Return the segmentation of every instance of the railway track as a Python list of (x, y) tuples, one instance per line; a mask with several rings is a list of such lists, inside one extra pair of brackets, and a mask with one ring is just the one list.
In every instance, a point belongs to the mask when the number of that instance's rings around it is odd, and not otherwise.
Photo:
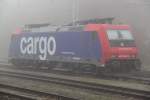
[(150, 99), (150, 90), (147, 89), (133, 88), (126, 86), (121, 86), (117, 83), (115, 84), (118, 84), (118, 85), (112, 85), (107, 83), (107, 85), (104, 81), (104, 83), (97, 83), (93, 81), (86, 81), (81, 78), (77, 77), (72, 77), (66, 76), (68, 77), (63, 76), (62, 78), (62, 75), (60, 76), (52, 74), (54, 75), (51, 75), (43, 73), (39, 73), (26, 71), (21, 71), (17, 70), (19, 71), (9, 70), (4, 70), (0, 69), (0, 75), (4, 75), (6, 76), (22, 78), (32, 80), (36, 80), (44, 82), (48, 82), (58, 84), (74, 87), (82, 89), (86, 89), (97, 94), (101, 93), (102, 92), (106, 92), (124, 95), (129, 96), (137, 97), (146, 99)]
[(2, 84), (0, 84), (0, 92), (3, 93), (10, 95), (16, 96), (22, 98), (23, 98), (27, 100), (42, 100), (43, 97), (55, 98), (55, 100), (77, 100), (77, 99), (70, 97), (66, 97), (61, 95), (55, 94), (46, 93), (45, 91), (45, 93), (38, 91), (36, 91), (29, 89), (22, 88), (10, 85)]
[(6, 93), (4, 93), (0, 92), (0, 100), (33, 100), (31, 99), (30, 99), (18, 96)]
[[(103, 73), (98, 76), (92, 75), (87, 75), (89, 74), (85, 75), (82, 75), (82, 76), (94, 78), (110, 79), (117, 79), (126, 81), (130, 80), (128, 81), (134, 81), (139, 82), (150, 85), (150, 71), (133, 71), (135, 72), (123, 73)], [(0, 61), (0, 66), (6, 67), (9, 68), (19, 68), (10, 64), (6, 61)], [(80, 74), (78, 75), (68, 73), (66, 74), (66, 71), (65, 73), (61, 72), (61, 75), (62, 74), (76, 76), (81, 76)], [(42, 70), (42, 73), (43, 72), (48, 73), (50, 73), (48, 72), (53, 73), (53, 71)], [(41, 71), (41, 70), (31, 69), (28, 70), (32, 70)], [(56, 73), (60, 74), (60, 72), (56, 71), (58, 72), (54, 71), (55, 74)], [(24, 69), (27, 70), (29, 69)]]
[[(107, 78), (112, 79), (110, 78), (115, 79), (129, 80), (133, 80), (142, 82), (146, 84), (150, 84), (150, 71), (133, 71), (135, 72), (125, 73), (114, 73), (116, 74), (112, 73), (105, 73), (107, 74), (103, 73), (102, 73), (100, 77), (97, 77), (97, 75), (96, 78)], [(4, 61), (0, 61), (0, 66), (6, 67), (9, 68), (19, 68), (17, 67), (12, 65), (8, 63), (6, 62), (8, 61), (2, 62)], [(96, 76), (89, 75), (88, 76), (88, 77), (92, 77), (91, 76), (95, 78), (95, 77)], [(52, 73), (54, 72), (52, 71), (48, 71), (46, 70), (47, 73), (51, 72)], [(68, 75), (73, 75), (69, 73), (69, 74), (67, 72), (67, 76)], [(66, 73), (62, 73), (61, 71), (61, 74), (66, 74)], [(58, 73), (60, 72), (56, 72), (54, 73)], [(33, 69), (28, 69), (31, 70)], [(34, 70), (36, 70), (35, 68)], [(44, 70), (43, 72), (45, 72)]]
[[(82, 75), (82, 77), (100, 78), (101, 79), (108, 79), (115, 80), (113, 79), (118, 80), (129, 81), (133, 81), (146, 84), (150, 85), (150, 71), (133, 71), (135, 72), (123, 73), (103, 73), (98, 76), (92, 75), (87, 75), (89, 74), (85, 75), (86, 74)], [(64, 72), (52, 71), (43, 70), (29, 69), (29, 70), (35, 70), (34, 71), (36, 70), (38, 72), (51, 73), (55, 73), (72, 76), (81, 76), (80, 74), (77, 75), (76, 73), (76, 75), (71, 73), (72, 74)], [(18, 68), (14, 66), (5, 62), (1, 63), (0, 61), (0, 65), (4, 67), (11, 68)], [(23, 68), (22, 70), (28, 70)]]
[(100, 76), (101, 78), (112, 79), (120, 80), (127, 81), (131, 81), (140, 83), (150, 85), (150, 75), (147, 74), (147, 75), (144, 74), (148, 72), (146, 71), (147, 72), (143, 71), (142, 71), (140, 72), (126, 73), (122, 74), (124, 73), (116, 73), (118, 74), (114, 73), (116, 74), (112, 73), (102, 74), (102, 76)]

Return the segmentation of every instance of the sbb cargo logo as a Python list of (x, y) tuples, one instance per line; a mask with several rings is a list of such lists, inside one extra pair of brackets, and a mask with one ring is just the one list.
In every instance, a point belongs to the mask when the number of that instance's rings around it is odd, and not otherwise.
[(32, 54), (37, 55), (38, 52), (39, 55), (37, 56), (41, 59), (39, 60), (46, 60), (48, 54), (49, 55), (54, 55), (56, 50), (56, 42), (54, 37), (53, 36), (47, 37), (43, 37), (43, 36), (41, 37), (22, 37), (21, 39), (20, 46), (20, 50), (22, 54), (28, 54), (28, 55)]

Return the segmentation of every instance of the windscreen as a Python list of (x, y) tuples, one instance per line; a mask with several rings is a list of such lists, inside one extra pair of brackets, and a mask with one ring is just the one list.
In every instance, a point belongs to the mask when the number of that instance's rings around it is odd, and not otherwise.
[(118, 47), (122, 46), (123, 48), (123, 46), (126, 47), (130, 46), (128, 47), (135, 46), (134, 39), (130, 31), (128, 30), (108, 30), (107, 33), (110, 44), (112, 47)]

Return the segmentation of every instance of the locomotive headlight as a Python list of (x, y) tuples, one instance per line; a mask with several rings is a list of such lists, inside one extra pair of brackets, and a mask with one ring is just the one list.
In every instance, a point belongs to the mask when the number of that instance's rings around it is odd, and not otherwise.
[(131, 55), (132, 58), (136, 58), (136, 55)]
[(117, 55), (112, 55), (111, 58), (117, 58)]

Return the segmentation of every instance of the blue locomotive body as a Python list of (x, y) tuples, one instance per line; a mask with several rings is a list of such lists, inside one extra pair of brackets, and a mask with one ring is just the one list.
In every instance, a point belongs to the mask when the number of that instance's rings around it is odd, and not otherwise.
[(18, 60), (41, 61), (46, 61), (51, 62), (51, 61), (70, 62), (75, 62), (73, 61), (88, 63), (90, 62), (98, 64), (100, 63), (101, 55), (101, 45), (98, 34), (95, 32), (91, 32), (84, 31), (80, 32), (35, 32), (23, 32), (19, 34), (12, 35), (11, 40), (9, 52), (9, 58), (12, 60)]

